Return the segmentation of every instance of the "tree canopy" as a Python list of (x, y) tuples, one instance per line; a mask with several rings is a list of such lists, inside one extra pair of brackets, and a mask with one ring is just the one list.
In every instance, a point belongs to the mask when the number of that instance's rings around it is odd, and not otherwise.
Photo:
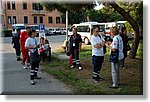
[[(84, 16), (86, 15), (90, 17), (90, 19), (100, 22), (102, 21), (104, 22), (110, 20), (110, 21), (112, 20), (116, 21), (118, 18), (122, 19), (127, 20), (133, 29), (134, 33), (134, 39), (131, 51), (130, 52), (130, 56), (131, 58), (135, 58), (137, 50), (139, 43), (139, 33), (142, 32), (143, 32), (143, 1), (135, 2), (134, 1), (130, 2), (118, 2), (110, 0), (108, 1), (110, 2), (104, 2), (105, 6), (101, 11), (97, 12), (98, 11), (93, 11), (93, 6), (94, 8), (93, 2), (74, 3), (64, 2), (54, 3), (48, 2), (44, 2), (43, 4), (46, 8), (47, 10), (51, 11), (55, 9), (63, 13), (65, 13), (67, 9), (73, 15), (71, 18), (71, 19), (76, 18), (74, 17), (81, 17), (79, 20), (83, 21), (82, 17), (86, 17)], [(81, 11), (85, 11), (86, 12), (85, 14)], [(78, 22), (80, 21), (77, 21), (74, 19), (74, 21)], [(110, 19), (105, 19), (108, 18)], [(76, 14), (77, 13), (79, 14)]]

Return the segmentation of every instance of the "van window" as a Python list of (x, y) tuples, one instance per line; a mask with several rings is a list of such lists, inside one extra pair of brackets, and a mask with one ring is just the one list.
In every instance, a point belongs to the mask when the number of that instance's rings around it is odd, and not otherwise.
[(31, 30), (32, 29), (38, 30), (39, 28), (39, 26), (30, 26)]
[(20, 28), (21, 30), (26, 28), (24, 27), (26, 26), (12, 26), (13, 30), (14, 29)]
[(78, 33), (79, 32), (90, 32), (90, 30), (89, 26), (77, 26)]
[(99, 32), (101, 32), (105, 31), (105, 25), (99, 25)]

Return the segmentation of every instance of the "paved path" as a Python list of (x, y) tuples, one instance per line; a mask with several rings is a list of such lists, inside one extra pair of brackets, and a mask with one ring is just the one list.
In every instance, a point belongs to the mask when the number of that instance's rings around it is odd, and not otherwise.
[[(0, 53), (3, 55), (3, 81), (4, 79), (3, 86), (3, 93), (1, 94), (73, 94), (73, 91), (67, 86), (63, 83), (56, 79), (52, 76), (45, 73), (40, 72), (40, 76), (43, 78), (40, 80), (36, 80), (36, 84), (34, 86), (30, 85), (29, 78), (29, 69), (23, 69), (19, 61), (18, 63), (15, 59), (15, 56), (13, 48), (10, 46), (10, 42), (5, 40), (3, 43), (4, 47), (0, 49)], [(9, 38), (6, 39), (9, 40)]]

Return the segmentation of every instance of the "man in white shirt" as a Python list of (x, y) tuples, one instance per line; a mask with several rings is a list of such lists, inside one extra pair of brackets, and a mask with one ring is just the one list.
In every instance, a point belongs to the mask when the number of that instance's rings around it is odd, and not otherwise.
[(93, 27), (93, 34), (91, 38), (92, 50), (92, 63), (94, 67), (93, 70), (93, 77), (92, 77), (94, 82), (99, 82), (101, 80), (105, 80), (99, 76), (100, 74), (100, 72), (104, 58), (104, 54), (103, 47), (105, 45), (105, 41), (103, 37), (99, 34), (99, 28), (97, 27)]
[(111, 61), (110, 60), (111, 64), (111, 68), (112, 72), (111, 71), (112, 75), (112, 86), (109, 88), (118, 88), (119, 80), (119, 74), (120, 64), (121, 64), (124, 57), (123, 50), (123, 41), (120, 35), (119, 34), (119, 29), (118, 31), (117, 27), (112, 27), (111, 30), (111, 35), (113, 35), (113, 41), (110, 46), (111, 53), (117, 51), (115, 50), (119, 50), (119, 54), (118, 61), (117, 62)]

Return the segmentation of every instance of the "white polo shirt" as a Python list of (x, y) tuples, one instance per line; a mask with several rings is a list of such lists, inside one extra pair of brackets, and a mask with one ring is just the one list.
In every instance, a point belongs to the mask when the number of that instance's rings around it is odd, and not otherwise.
[(105, 41), (103, 37), (99, 34), (101, 37), (101, 39), (98, 35), (96, 36), (92, 35), (91, 39), (92, 49), (92, 56), (95, 56), (93, 55), (98, 56), (104, 56), (103, 47), (101, 48), (94, 48), (94, 45), (102, 43), (104, 41)]
[[(38, 45), (37, 44), (37, 40), (34, 38), (29, 37), (29, 39), (28, 37), (25, 43), (25, 47), (29, 46), (27, 47), (32, 46)], [(30, 54), (31, 53), (35, 53), (33, 52), (37, 49), (29, 49), (29, 56)]]
[(124, 58), (123, 49), (123, 41), (120, 35), (119, 34), (117, 35), (113, 38), (113, 41), (110, 46), (112, 48), (118, 49), (118, 42), (119, 44), (119, 56), (118, 60), (122, 60)]

